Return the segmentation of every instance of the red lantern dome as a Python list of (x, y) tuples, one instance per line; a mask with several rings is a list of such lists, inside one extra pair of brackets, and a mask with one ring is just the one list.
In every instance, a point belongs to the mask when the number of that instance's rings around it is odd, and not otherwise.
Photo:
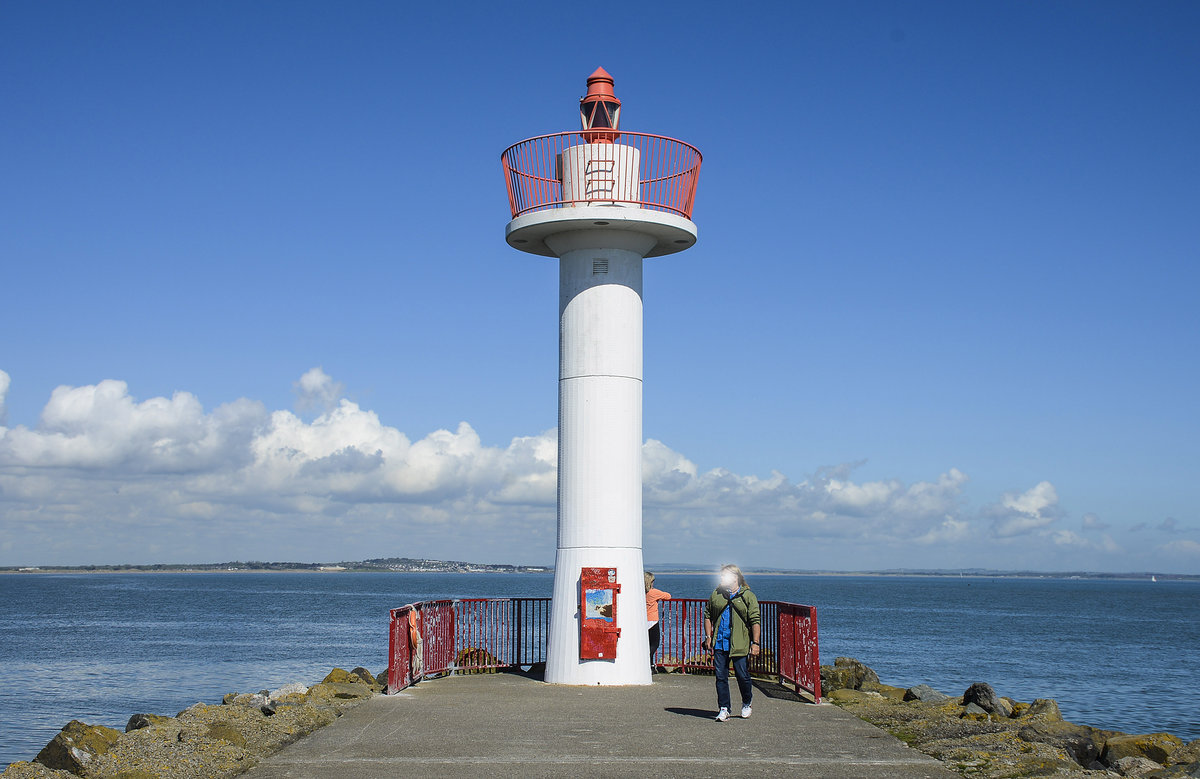
[(583, 130), (598, 130), (602, 132), (581, 133), (588, 143), (610, 143), (618, 137), (619, 121), (621, 102), (613, 92), (614, 81), (612, 76), (601, 67), (595, 70), (587, 79), (587, 93), (580, 101), (580, 115)]

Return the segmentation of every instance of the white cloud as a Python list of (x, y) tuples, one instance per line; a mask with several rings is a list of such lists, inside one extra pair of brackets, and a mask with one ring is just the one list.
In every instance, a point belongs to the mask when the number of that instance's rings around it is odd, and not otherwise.
[(1159, 552), (1172, 556), (1191, 558), (1195, 560), (1200, 560), (1200, 543), (1189, 539), (1175, 539), (1157, 548)]
[(205, 414), (198, 400), (188, 392), (176, 392), (171, 399), (156, 397), (137, 404), (130, 396), (125, 382), (106, 379), (98, 384), (75, 388), (60, 386), (53, 391), (35, 431), (21, 425), (7, 430), (0, 442), (0, 466), (110, 471), (116, 474), (149, 473), (183, 473), (228, 466), (245, 460), (245, 447), (265, 416), (261, 404), (242, 399)]
[(1103, 553), (1114, 554), (1122, 551), (1121, 547), (1108, 534), (1104, 534), (1098, 539), (1093, 540), (1082, 536), (1068, 529), (1058, 529), (1049, 531), (1048, 536), (1052, 543), (1056, 546)]
[(1049, 481), (1043, 481), (1023, 493), (1010, 492), (1004, 495), (999, 503), (989, 508), (986, 513), (993, 517), (992, 531), (995, 536), (1003, 538), (1029, 534), (1045, 528), (1056, 520), (1060, 515), (1057, 505), (1058, 497), (1054, 487)]
[(298, 411), (327, 411), (333, 408), (342, 396), (345, 390), (344, 385), (335, 381), (319, 366), (306, 371), (293, 385), (293, 389), (297, 396), (296, 406)]
[[(467, 422), (414, 439), (341, 395), (343, 387), (317, 367), (296, 381), (297, 396), (321, 412), (311, 420), (244, 399), (206, 411), (191, 392), (137, 401), (123, 381), (54, 389), (36, 427), (0, 428), (0, 528), (12, 543), (0, 562), (33, 563), (75, 553), (85, 562), (136, 560), (156, 549), (159, 559), (201, 560), (245, 558), (344, 559), (405, 554), (519, 562), (548, 562), (553, 555), (557, 446), (555, 430), (514, 438), (504, 446), (487, 446)], [(797, 483), (777, 471), (763, 477), (717, 468), (706, 471), (659, 440), (649, 439), (643, 446), (644, 530), (647, 552), (663, 559), (703, 562), (713, 549), (753, 549), (758, 558), (793, 567), (898, 566), (897, 553), (905, 564), (951, 566), (950, 553), (981, 540), (988, 518), (994, 534), (1005, 537), (1046, 530), (1058, 515), (1055, 487), (1045, 481), (1023, 493), (1010, 493), (980, 515), (965, 509), (966, 474), (952, 468), (932, 479), (906, 483), (897, 479), (857, 481), (852, 476), (862, 462), (825, 467)], [(1066, 530), (1050, 539), (1060, 548), (1112, 551), (1111, 538), (1092, 542)], [(8, 376), (0, 373), (0, 404)]]
[(6, 401), (7, 395), (10, 385), (10, 376), (4, 371), (0, 369), (0, 430), (6, 424), (7, 412)]

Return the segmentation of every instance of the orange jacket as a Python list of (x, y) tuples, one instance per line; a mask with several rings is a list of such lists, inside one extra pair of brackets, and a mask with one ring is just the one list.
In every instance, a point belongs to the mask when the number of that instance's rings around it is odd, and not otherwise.
[(646, 594), (647, 622), (651, 624), (658, 622), (660, 618), (659, 613), (659, 601), (672, 598), (670, 594), (652, 587)]

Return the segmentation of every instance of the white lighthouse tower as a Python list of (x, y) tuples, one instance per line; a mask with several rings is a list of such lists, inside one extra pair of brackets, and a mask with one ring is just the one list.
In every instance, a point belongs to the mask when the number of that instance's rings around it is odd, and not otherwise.
[(613, 78), (600, 68), (587, 79), (588, 93), (580, 102), (582, 130), (536, 137), (510, 147), (503, 156), (513, 218), (506, 228), (507, 244), (521, 251), (558, 258), (560, 271), (559, 315), (558, 536), (546, 682), (562, 684), (611, 685), (649, 684), (651, 680), (644, 598), (642, 543), (642, 259), (681, 251), (695, 244), (697, 230), (690, 218), (701, 157), (695, 148), (678, 140), (619, 130), (620, 101), (613, 95)]

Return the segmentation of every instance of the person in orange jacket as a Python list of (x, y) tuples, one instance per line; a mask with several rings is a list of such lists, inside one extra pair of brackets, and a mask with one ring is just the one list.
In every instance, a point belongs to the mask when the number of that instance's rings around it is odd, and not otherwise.
[(655, 655), (659, 648), (661, 636), (660, 625), (659, 602), (671, 598), (670, 593), (654, 588), (655, 575), (647, 570), (644, 574), (645, 583), (646, 601), (651, 672), (656, 673)]

